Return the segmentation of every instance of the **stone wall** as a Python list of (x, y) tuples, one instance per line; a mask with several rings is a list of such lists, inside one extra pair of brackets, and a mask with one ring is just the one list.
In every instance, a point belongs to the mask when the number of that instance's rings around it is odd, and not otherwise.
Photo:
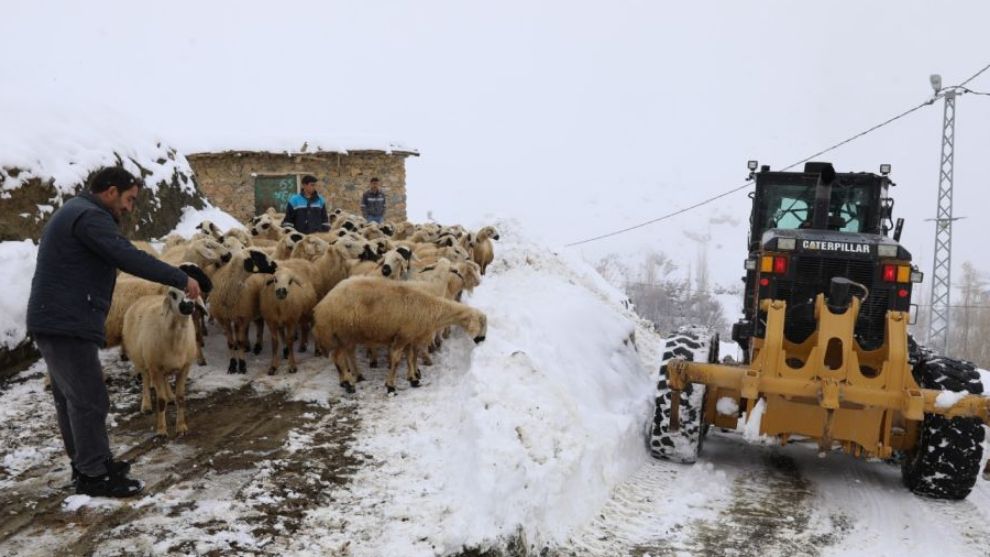
[(339, 207), (353, 213), (360, 213), (360, 199), (373, 176), (381, 179), (381, 186), (387, 197), (386, 219), (396, 221), (407, 220), (405, 160), (414, 152), (352, 151), (346, 154), (324, 152), (287, 154), (256, 152), (199, 153), (187, 156), (201, 190), (213, 204), (244, 222), (254, 216), (254, 175), (270, 175), (311, 174), (318, 178), (317, 191), (326, 198), (332, 208)]
[[(187, 186), (191, 183), (195, 185), (192, 177), (177, 171), (168, 180), (156, 183), (157, 193), (153, 194), (150, 188), (143, 188), (139, 195), (134, 212), (124, 217), (120, 227), (124, 235), (133, 240), (143, 240), (162, 237), (175, 228), (181, 218), (183, 210), (187, 205), (199, 209), (206, 205), (200, 192)], [(55, 210), (72, 196), (58, 193), (51, 179), (32, 178), (15, 189), (5, 191), (0, 198), (0, 241), (32, 239), (38, 241), (44, 227)], [(84, 190), (84, 182), (73, 187), (76, 194)], [(17, 168), (4, 168), (7, 174), (16, 176)], [(0, 173), (0, 189), (4, 182), (4, 176)], [(143, 177), (147, 178), (148, 174), (142, 171)]]

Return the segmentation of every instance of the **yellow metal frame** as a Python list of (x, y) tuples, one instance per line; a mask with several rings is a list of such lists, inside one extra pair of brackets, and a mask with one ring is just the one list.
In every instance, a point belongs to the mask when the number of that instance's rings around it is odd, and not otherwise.
[[(719, 398), (730, 397), (740, 403), (744, 398), (749, 416), (757, 400), (764, 397), (766, 405), (760, 428), (761, 434), (778, 437), (785, 444), (795, 435), (818, 440), (821, 450), (828, 450), (837, 442), (848, 452), (857, 456), (888, 458), (893, 451), (914, 448), (923, 414), (977, 417), (990, 425), (990, 399), (977, 395), (967, 395), (948, 408), (937, 407), (935, 401), (942, 391), (918, 388), (908, 364), (907, 312), (887, 311), (884, 345), (875, 350), (864, 350), (854, 338), (853, 333), (861, 302), (855, 296), (844, 313), (833, 313), (826, 304), (822, 293), (815, 300), (816, 331), (800, 344), (793, 343), (784, 338), (786, 301), (765, 299), (760, 306), (767, 316), (766, 336), (754, 341), (752, 362), (747, 366), (732, 366), (675, 359), (667, 365), (671, 390), (681, 391), (687, 383), (703, 383), (709, 388), (704, 415), (705, 422), (721, 427), (736, 428), (737, 417), (718, 415), (716, 405)], [(672, 425), (677, 424), (677, 417), (671, 416)]]

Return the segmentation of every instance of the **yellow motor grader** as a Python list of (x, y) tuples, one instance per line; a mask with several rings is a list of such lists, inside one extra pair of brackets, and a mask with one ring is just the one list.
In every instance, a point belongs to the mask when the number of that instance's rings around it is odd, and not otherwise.
[(745, 416), (761, 435), (776, 437), (782, 445), (797, 440), (815, 440), (823, 453), (839, 448), (857, 457), (901, 460), (904, 485), (917, 494), (946, 499), (965, 499), (979, 475), (985, 424), (990, 416), (990, 397), (985, 399), (979, 373), (971, 363), (940, 356), (917, 345), (907, 332), (912, 286), (923, 278), (899, 240), (903, 219), (893, 223), (888, 164), (878, 173), (836, 173), (831, 164), (808, 162), (802, 172), (775, 172), (750, 162), (751, 177), (754, 181), (743, 318), (732, 327), (732, 339), (742, 347), (743, 363), (731, 365), (718, 362), (718, 337), (701, 328), (684, 327), (668, 339), (658, 378), (654, 418), (646, 441), (653, 457), (694, 463), (709, 426), (736, 430)]

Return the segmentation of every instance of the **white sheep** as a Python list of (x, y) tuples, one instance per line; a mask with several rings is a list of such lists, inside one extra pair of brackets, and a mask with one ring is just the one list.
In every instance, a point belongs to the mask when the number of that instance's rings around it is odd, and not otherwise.
[(224, 235), (217, 225), (211, 221), (207, 220), (204, 220), (195, 227), (198, 232), (195, 234), (193, 239), (197, 239), (197, 237), (204, 237), (213, 239), (217, 241), (222, 241)]
[(317, 301), (315, 291), (309, 281), (284, 266), (277, 270), (273, 276), (267, 279), (260, 293), (260, 311), (271, 334), (272, 360), (268, 373), (274, 376), (279, 366), (279, 336), (285, 348), (283, 355), (289, 359), (289, 373), (296, 373), (297, 367), (293, 349), (295, 334), (299, 333), (302, 348), (306, 345), (312, 318), (312, 311)]
[(269, 240), (277, 242), (283, 236), (285, 232), (280, 225), (279, 221), (276, 221), (273, 217), (266, 213), (256, 217), (256, 222), (251, 226), (250, 231), (252, 238), (252, 242), (259, 240)]
[[(188, 430), (185, 415), (186, 382), (190, 366), (196, 357), (197, 345), (192, 316), (194, 306), (200, 302), (188, 299), (182, 291), (173, 287), (168, 287), (167, 293), (141, 297), (127, 311), (124, 318), (123, 345), (142, 378), (142, 413), (151, 410), (150, 387), (154, 386), (156, 394), (155, 417), (155, 434), (167, 436), (165, 413), (168, 400), (174, 396), (177, 411), (176, 420), (176, 434), (182, 437)], [(174, 395), (168, 385), (168, 379), (175, 376), (175, 388)]]
[[(245, 228), (235, 227), (227, 231), (224, 235), (222, 242), (229, 247), (232, 251), (236, 251), (235, 247), (240, 246), (240, 248), (251, 246), (251, 236)], [(240, 244), (235, 244), (227, 240), (236, 239)]]
[(412, 386), (419, 386), (419, 374), (412, 347), (429, 343), (436, 331), (455, 324), (463, 327), (477, 343), (485, 339), (487, 319), (484, 313), (463, 304), (428, 294), (403, 282), (370, 277), (352, 277), (340, 283), (318, 303), (314, 310), (314, 333), (318, 343), (332, 358), (340, 374), (341, 385), (347, 392), (354, 392), (355, 375), (358, 371), (354, 352), (357, 345), (384, 346), (389, 347), (389, 370), (385, 385), (389, 393), (395, 393), (395, 375), (400, 360), (405, 355), (407, 362), (407, 377)]
[(291, 231), (283, 236), (277, 243), (272, 253), (273, 257), (278, 260), (286, 259), (290, 258), (297, 244), (299, 244), (305, 237), (305, 235), (296, 231)]
[(479, 230), (475, 237), (475, 247), (472, 256), (473, 260), (480, 266), (481, 274), (485, 275), (488, 265), (493, 261), (494, 255), (494, 249), (491, 240), (499, 240), (499, 235), (495, 228), (491, 226), (486, 226)]
[(219, 270), (213, 277), (214, 287), (210, 300), (210, 314), (223, 329), (227, 340), (230, 359), (228, 373), (246, 373), (246, 363), (243, 352), (248, 348), (247, 332), (248, 324), (260, 315), (257, 287), (264, 283), (248, 280), (251, 275), (256, 273), (273, 274), (277, 269), (277, 264), (261, 251), (249, 247), (234, 255), (231, 261)]

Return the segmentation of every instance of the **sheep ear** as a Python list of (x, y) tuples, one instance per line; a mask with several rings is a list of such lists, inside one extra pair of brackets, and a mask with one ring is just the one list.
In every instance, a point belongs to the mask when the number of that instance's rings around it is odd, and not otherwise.
[(289, 283), (291, 285), (300, 285), (300, 283), (294, 278), (290, 278)]
[(206, 306), (201, 297), (197, 297), (194, 301), (195, 306), (200, 309), (201, 313), (207, 314), (208, 310)]
[(265, 285), (268, 286), (272, 285), (274, 282), (275, 281), (274, 278), (265, 281)]

